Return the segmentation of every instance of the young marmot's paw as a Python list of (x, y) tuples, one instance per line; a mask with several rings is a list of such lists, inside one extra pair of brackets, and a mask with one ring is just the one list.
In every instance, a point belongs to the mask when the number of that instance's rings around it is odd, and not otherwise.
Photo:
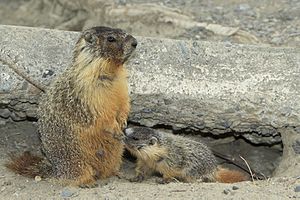
[(113, 175), (117, 177), (119, 179), (127, 179), (126, 175), (124, 175), (124, 173), (117, 171), (119, 172), (115, 172)]
[(79, 187), (85, 189), (91, 188), (95, 188), (99, 186), (97, 183), (94, 183), (90, 184), (80, 184)]
[(176, 182), (177, 180), (177, 182), (179, 181), (175, 178), (159, 178), (155, 180), (157, 181), (156, 182), (159, 184), (167, 184), (172, 182)]
[(142, 175), (138, 175), (134, 177), (129, 179), (130, 182), (141, 182), (146, 178)]

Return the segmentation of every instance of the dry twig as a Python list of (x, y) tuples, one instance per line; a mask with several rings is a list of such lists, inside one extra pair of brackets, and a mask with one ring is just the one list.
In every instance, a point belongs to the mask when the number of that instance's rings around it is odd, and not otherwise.
[(245, 163), (247, 166), (249, 170), (252, 180), (253, 183), (254, 181), (254, 177), (251, 169), (247, 161), (241, 156), (239, 156)]
[(41, 85), (41, 84), (36, 82), (26, 75), (26, 73), (18, 69), (17, 65), (13, 63), (8, 62), (5, 60), (0, 58), (0, 61), (4, 64), (8, 66), (10, 68), (17, 74), (21, 77), (25, 79), (28, 82), (43, 92), (45, 92), (45, 86)]

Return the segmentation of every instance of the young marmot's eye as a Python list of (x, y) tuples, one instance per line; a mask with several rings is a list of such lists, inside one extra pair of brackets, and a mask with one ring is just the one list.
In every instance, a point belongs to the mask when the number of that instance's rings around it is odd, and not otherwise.
[(107, 39), (109, 42), (115, 42), (116, 40), (116, 38), (112, 36), (108, 36)]
[(130, 137), (134, 140), (140, 140), (136, 137)]

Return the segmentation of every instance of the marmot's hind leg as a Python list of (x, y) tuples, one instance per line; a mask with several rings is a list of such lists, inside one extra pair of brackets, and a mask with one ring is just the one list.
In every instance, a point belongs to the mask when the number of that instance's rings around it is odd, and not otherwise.
[(74, 179), (71, 183), (73, 185), (78, 186), (82, 188), (92, 188), (97, 186), (96, 181), (98, 175), (92, 167), (88, 165), (84, 168), (82, 170), (80, 174), (82, 174), (81, 175)]
[(200, 180), (202, 182), (214, 182), (214, 179), (213, 172), (210, 172), (208, 171), (202, 174), (201, 172), (200, 174), (201, 169), (197, 170), (197, 168), (196, 168), (190, 167), (192, 168), (185, 169), (185, 171), (186, 177), (185, 175), (186, 181), (182, 181), (185, 182), (192, 182), (198, 180)]
[(57, 169), (60, 169), (54, 171), (56, 172), (55, 176), (61, 184), (66, 185), (79, 186), (83, 188), (88, 188), (95, 187), (96, 185), (97, 175), (98, 175), (92, 166), (88, 164), (86, 164), (82, 162), (77, 163), (72, 160), (71, 163), (69, 162), (63, 164), (63, 166), (57, 166)]

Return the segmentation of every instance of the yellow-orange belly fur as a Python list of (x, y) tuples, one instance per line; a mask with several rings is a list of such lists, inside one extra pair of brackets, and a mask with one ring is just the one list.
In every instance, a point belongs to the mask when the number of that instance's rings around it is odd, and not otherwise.
[(80, 147), (81, 149), (84, 166), (82, 166), (82, 174), (75, 184), (88, 184), (94, 182), (96, 178), (106, 178), (113, 175), (117, 174), (120, 168), (122, 161), (122, 156), (124, 148), (123, 142), (120, 139), (120, 134), (113, 133), (103, 130), (103, 123), (96, 124), (91, 127), (81, 131), (79, 135)]
[[(94, 85), (92, 88), (93, 83), (89, 83), (90, 87), (85, 92), (82, 96), (94, 116), (97, 116), (93, 124), (88, 127), (79, 127), (75, 128), (78, 141), (79, 141), (80, 151), (82, 155), (83, 166), (81, 166), (82, 170), (82, 176), (76, 181), (80, 184), (93, 182), (97, 178), (105, 178), (117, 174), (118, 171), (122, 162), (122, 157), (124, 146), (120, 138), (122, 135), (122, 129), (127, 119), (130, 108), (127, 84), (127, 71), (123, 68), (117, 68), (116, 77), (114, 81), (106, 85), (102, 86)], [(95, 73), (87, 73), (91, 76)]]

